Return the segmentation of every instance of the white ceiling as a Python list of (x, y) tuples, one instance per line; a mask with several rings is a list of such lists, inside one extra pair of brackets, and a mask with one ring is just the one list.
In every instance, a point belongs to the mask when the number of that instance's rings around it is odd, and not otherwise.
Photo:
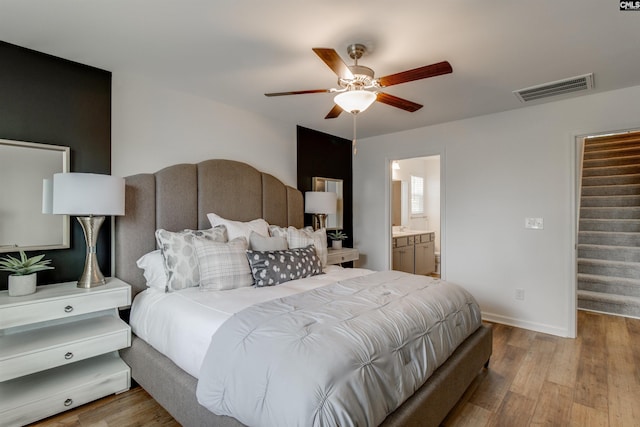
[[(522, 107), (513, 90), (593, 72), (596, 92), (640, 85), (640, 12), (620, 11), (618, 2), (611, 0), (485, 0), (481, 1), (429, 0), (325, 0), (319, 1), (283, 0), (0, 0), (0, 40), (118, 73), (141, 75), (166, 87), (191, 93), (281, 120), (288, 126), (300, 125), (347, 138), (352, 136), (352, 119), (347, 113), (329, 121), (323, 118), (333, 105), (331, 94), (314, 94), (267, 98), (263, 93), (336, 87), (336, 76), (311, 50), (312, 46), (334, 48), (350, 64), (345, 48), (353, 42), (365, 43), (372, 52), (359, 62), (374, 69), (378, 77), (448, 59), (454, 73), (386, 88), (386, 92), (425, 105), (413, 114), (377, 102), (358, 117), (358, 134), (361, 138)], [(555, 97), (537, 103), (555, 101)]]

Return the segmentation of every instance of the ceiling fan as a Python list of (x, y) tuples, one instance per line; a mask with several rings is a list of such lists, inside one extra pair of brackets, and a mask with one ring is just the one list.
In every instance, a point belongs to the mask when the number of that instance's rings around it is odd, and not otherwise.
[(343, 110), (355, 114), (363, 111), (376, 101), (411, 112), (418, 111), (423, 105), (379, 91), (380, 88), (450, 73), (452, 69), (451, 65), (446, 61), (433, 64), (374, 79), (374, 70), (368, 67), (359, 65), (358, 61), (366, 52), (366, 46), (362, 44), (350, 44), (347, 49), (347, 53), (354, 61), (354, 65), (348, 66), (333, 48), (313, 48), (314, 51), (338, 77), (338, 88), (305, 90), (297, 91), (270, 93), (265, 93), (267, 97), (319, 93), (336, 93), (334, 100), (336, 104), (324, 119), (337, 118)]

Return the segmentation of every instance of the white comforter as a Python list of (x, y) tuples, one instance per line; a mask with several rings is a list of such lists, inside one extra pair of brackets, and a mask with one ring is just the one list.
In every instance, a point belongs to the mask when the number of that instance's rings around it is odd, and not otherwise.
[(437, 367), (445, 361), (458, 345), (480, 326), (481, 318), (479, 307), (472, 296), (459, 286), (425, 277), (394, 271), (386, 271), (346, 280), (301, 294), (293, 295), (252, 306), (233, 316), (218, 329), (212, 339), (201, 369), (197, 390), (198, 401), (216, 414), (232, 416), (247, 425), (280, 427), (293, 426), (377, 426), (423, 384)]
[(160, 352), (170, 358), (174, 363), (194, 377), (198, 378), (202, 361), (215, 331), (232, 315), (254, 304), (302, 292), (330, 284), (343, 279), (370, 274), (372, 270), (344, 268), (333, 266), (327, 266), (325, 274), (288, 282), (278, 286), (261, 288), (247, 287), (233, 290), (217, 291), (201, 291), (197, 288), (190, 288), (166, 294), (163, 290), (148, 289), (135, 297), (132, 306), (130, 322), (133, 332)]

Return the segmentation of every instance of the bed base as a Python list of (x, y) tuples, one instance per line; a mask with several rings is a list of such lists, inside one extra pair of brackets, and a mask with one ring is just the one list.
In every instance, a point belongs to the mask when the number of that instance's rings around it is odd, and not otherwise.
[[(454, 406), (483, 367), (487, 367), (492, 350), (492, 327), (483, 325), (460, 345), (444, 364), (439, 367), (421, 388), (400, 407), (386, 418), (381, 426), (386, 427), (413, 426), (427, 427), (438, 426)], [(199, 404), (195, 395), (197, 380), (179, 368), (169, 359), (158, 352), (134, 334), (131, 347), (120, 351), (122, 357), (132, 370), (132, 377), (141, 386), (180, 423), (186, 427), (243, 427), (241, 423), (231, 417), (215, 415)]]

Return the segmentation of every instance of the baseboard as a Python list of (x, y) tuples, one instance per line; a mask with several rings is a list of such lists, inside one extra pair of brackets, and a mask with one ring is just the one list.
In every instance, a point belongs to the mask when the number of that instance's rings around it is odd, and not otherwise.
[(522, 320), (492, 313), (482, 312), (482, 319), (488, 321), (507, 325), (526, 329), (534, 331), (553, 335), (563, 337), (570, 337), (569, 331), (565, 328), (560, 328), (550, 325), (527, 321)]

